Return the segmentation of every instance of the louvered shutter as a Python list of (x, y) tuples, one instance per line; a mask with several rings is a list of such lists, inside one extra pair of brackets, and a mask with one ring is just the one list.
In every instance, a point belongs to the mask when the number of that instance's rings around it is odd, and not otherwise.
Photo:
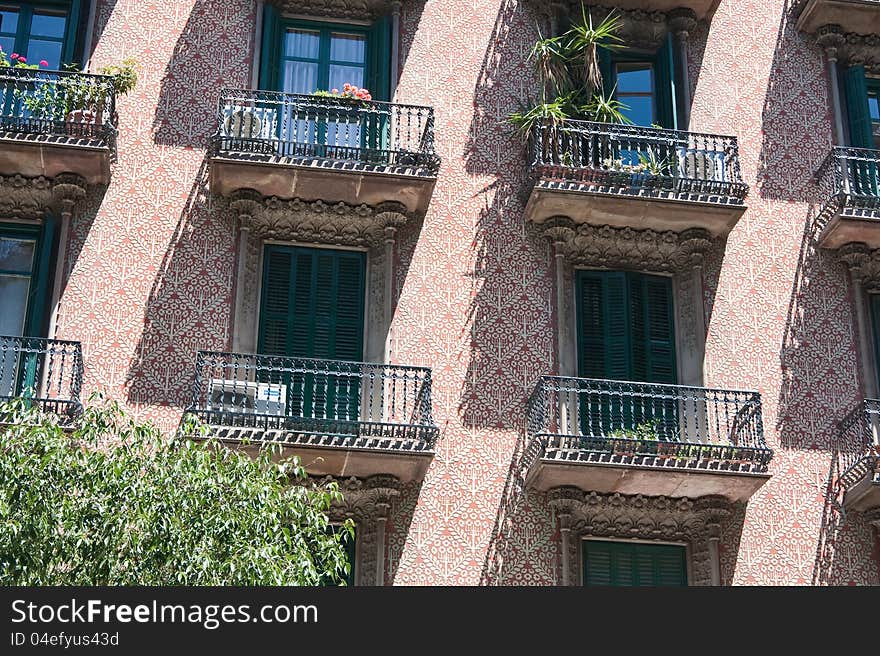
[(646, 543), (586, 540), (583, 547), (584, 585), (599, 585), (622, 586), (687, 586), (686, 553), (684, 546), (672, 545), (658, 545)]
[[(328, 361), (304, 367), (310, 372), (298, 372), (288, 377), (285, 382), (288, 387), (288, 410), (291, 415), (309, 418), (353, 421), (358, 419), (360, 394), (360, 371), (349, 363), (363, 360), (364, 295), (365, 291), (365, 254), (358, 252), (267, 246), (265, 254), (259, 347), (260, 353)], [(339, 359), (349, 364), (335, 364)]]
[(272, 90), (278, 89), (281, 82), (280, 66), (282, 38), (280, 21), (277, 8), (266, 2), (263, 9), (263, 24), (260, 60), (260, 78), (259, 85), (261, 89)]
[(855, 147), (873, 148), (873, 139), (868, 101), (867, 83), (864, 66), (849, 66), (843, 74), (850, 135), (850, 144)]

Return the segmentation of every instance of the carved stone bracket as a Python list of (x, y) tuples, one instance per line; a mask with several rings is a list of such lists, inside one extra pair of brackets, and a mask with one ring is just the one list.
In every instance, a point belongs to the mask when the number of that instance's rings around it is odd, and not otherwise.
[(873, 526), (880, 533), (880, 508), (876, 508), (874, 509), (863, 513), (863, 516), (866, 522)]
[(867, 292), (880, 292), (880, 249), (873, 250), (864, 243), (857, 242), (845, 244), (837, 250), (837, 256), (850, 270), (853, 277), (860, 282)]
[[(722, 497), (710, 496), (695, 499), (595, 493), (572, 487), (560, 487), (548, 491), (548, 503), (565, 523), (570, 536), (567, 553), (563, 553), (563, 558), (568, 560), (570, 572), (579, 570), (571, 565), (580, 563), (582, 538), (589, 537), (670, 541), (686, 543), (689, 547), (691, 566), (691, 583), (695, 585), (710, 585), (719, 583), (717, 555), (717, 544), (721, 537), (721, 525), (733, 510), (732, 503)], [(579, 576), (572, 576), (576, 585)]]
[(42, 218), (48, 210), (72, 211), (73, 205), (86, 197), (87, 185), (85, 179), (73, 174), (63, 174), (51, 179), (41, 176), (33, 178), (27, 178), (20, 175), (0, 176), (0, 215), (9, 217), (38, 220)]
[(385, 228), (398, 228), (411, 218), (404, 205), (394, 202), (383, 203), (376, 206), (361, 205), (354, 206), (343, 203), (329, 204), (320, 200), (306, 201), (297, 198), (286, 200), (275, 197), (265, 198), (256, 191), (245, 189), (233, 193), (228, 202), (230, 210), (239, 218), (243, 229), (248, 230), (258, 238), (305, 242), (354, 247), (372, 247), (382, 245), (386, 237)]
[(865, 35), (853, 33), (846, 33), (840, 25), (825, 25), (816, 31), (815, 37), (817, 44), (824, 49), (830, 59), (850, 66), (863, 65), (869, 73), (880, 74), (880, 35), (872, 34)]
[(677, 272), (701, 265), (704, 255), (713, 245), (712, 234), (702, 229), (689, 229), (682, 232), (643, 230), (586, 224), (576, 224), (567, 217), (553, 217), (543, 224), (543, 233), (571, 264), (578, 266), (593, 266), (607, 268), (634, 268), (647, 271)]
[(330, 507), (331, 520), (340, 521), (351, 517), (356, 523), (356, 561), (355, 565), (356, 585), (384, 585), (386, 549), (386, 526), (392, 504), (399, 496), (400, 483), (396, 477), (388, 475), (375, 475), (364, 479), (353, 478), (337, 479), (326, 477), (317, 483), (322, 485), (329, 481), (336, 480), (343, 497), (343, 501)]

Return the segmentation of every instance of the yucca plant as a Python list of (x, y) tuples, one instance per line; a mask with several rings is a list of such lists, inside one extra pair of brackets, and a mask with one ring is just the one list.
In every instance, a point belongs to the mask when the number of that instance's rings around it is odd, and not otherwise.
[(581, 80), (586, 86), (590, 96), (602, 89), (603, 81), (598, 48), (616, 52), (624, 47), (623, 40), (616, 34), (621, 25), (620, 17), (612, 11), (598, 25), (594, 25), (592, 14), (581, 4), (582, 14), (580, 22), (575, 22), (563, 36), (567, 58), (574, 65), (574, 69), (580, 73)]

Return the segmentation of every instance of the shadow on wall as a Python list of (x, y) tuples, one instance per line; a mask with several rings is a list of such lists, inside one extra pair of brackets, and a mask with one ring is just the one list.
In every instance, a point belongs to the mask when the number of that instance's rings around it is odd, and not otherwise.
[(232, 308), (233, 271), (235, 258), (234, 219), (223, 206), (213, 207), (214, 201), (206, 189), (207, 175), (206, 162), (203, 162), (183, 208), (147, 299), (143, 330), (134, 353), (127, 379), (128, 401), (134, 405), (145, 404), (182, 408), (187, 407), (195, 373), (195, 355), (197, 350), (223, 350), (227, 347)]
[[(832, 450), (837, 423), (854, 404), (860, 387), (857, 369), (852, 301), (845, 269), (833, 255), (818, 248), (818, 237), (827, 222), (820, 210), (829, 193), (816, 185), (815, 173), (830, 150), (831, 118), (827, 105), (827, 77), (818, 47), (807, 42), (797, 31), (787, 3), (780, 22), (771, 75), (762, 116), (764, 135), (758, 173), (758, 191), (761, 198), (808, 205), (801, 231), (801, 241), (789, 303), (780, 355), (783, 381), (778, 402), (777, 429), (781, 444), (786, 448)], [(791, 79), (802, 79), (805, 69), (820, 73), (804, 84), (790, 84)], [(797, 139), (791, 139), (794, 125), (802, 128)], [(833, 407), (821, 407), (826, 398)]]
[[(216, 131), (218, 124), (217, 107), (220, 90), (225, 87), (240, 88), (250, 87), (251, 72), (254, 59), (254, 25), (256, 18), (255, 3), (248, 0), (196, 0), (177, 41), (162, 77), (153, 124), (154, 141), (158, 144), (199, 149), (207, 148), (210, 136)], [(182, 10), (169, 3), (166, 10), (172, 12)]]

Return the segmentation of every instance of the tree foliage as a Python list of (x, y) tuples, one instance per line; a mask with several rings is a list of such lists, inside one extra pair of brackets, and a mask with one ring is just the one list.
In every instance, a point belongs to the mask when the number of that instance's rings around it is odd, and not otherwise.
[(175, 438), (164, 438), (154, 425), (134, 420), (114, 402), (93, 403), (71, 434), (66, 434), (55, 422), (20, 400), (0, 408), (0, 416), (13, 422), (0, 428), (0, 585), (317, 585), (342, 583), (350, 569), (343, 540), (353, 537), (353, 524), (348, 520), (343, 531), (332, 531), (327, 513), (332, 503), (342, 498), (336, 484), (318, 485), (309, 481), (297, 459), (283, 459), (267, 446), (254, 458), (227, 448), (211, 439), (192, 440), (203, 428), (188, 420)]

